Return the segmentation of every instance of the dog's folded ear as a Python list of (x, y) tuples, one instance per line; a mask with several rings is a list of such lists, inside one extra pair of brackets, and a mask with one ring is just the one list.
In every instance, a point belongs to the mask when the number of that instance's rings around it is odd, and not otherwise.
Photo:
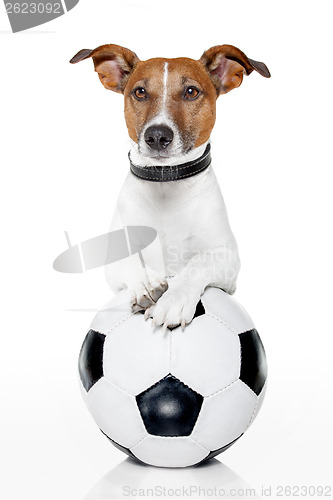
[(135, 53), (126, 48), (116, 45), (109, 44), (98, 47), (94, 50), (84, 49), (78, 52), (69, 62), (73, 64), (91, 57), (93, 59), (95, 70), (98, 74), (101, 81), (105, 88), (119, 93), (123, 93), (127, 81), (135, 66), (139, 61), (139, 59)]
[(249, 75), (254, 70), (264, 77), (268, 78), (271, 76), (267, 67), (264, 63), (255, 61), (247, 57), (242, 51), (235, 47), (230, 45), (222, 45), (218, 46), (215, 46), (204, 52), (200, 60), (204, 65), (210, 76), (216, 88), (219, 95), (226, 93), (235, 88), (241, 85), (244, 74)]

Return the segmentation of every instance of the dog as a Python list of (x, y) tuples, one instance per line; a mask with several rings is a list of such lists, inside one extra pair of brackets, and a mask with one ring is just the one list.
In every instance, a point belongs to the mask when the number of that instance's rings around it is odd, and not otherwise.
[(231, 45), (215, 46), (204, 52), (199, 61), (183, 57), (174, 59), (158, 58), (141, 61), (135, 53), (121, 46), (109, 44), (98, 47), (94, 50), (82, 49), (70, 60), (72, 64), (92, 57), (96, 72), (105, 88), (124, 95), (125, 119), (131, 143), (129, 156), (130, 170), (120, 193), (111, 229), (125, 228), (130, 225), (147, 226), (157, 229), (158, 238), (141, 253), (107, 266), (106, 275), (111, 288), (116, 292), (125, 288), (130, 291), (132, 311), (144, 311), (145, 318), (152, 317), (152, 325), (162, 325), (164, 329), (178, 325), (183, 329), (193, 318), (200, 296), (208, 286), (217, 287), (232, 295), (235, 291), (240, 265), (237, 244), (229, 224), (226, 208), (211, 164), (210, 137), (215, 122), (217, 98), (240, 86), (245, 75), (250, 75), (254, 70), (264, 77), (271, 77), (266, 64), (248, 58), (242, 51)]

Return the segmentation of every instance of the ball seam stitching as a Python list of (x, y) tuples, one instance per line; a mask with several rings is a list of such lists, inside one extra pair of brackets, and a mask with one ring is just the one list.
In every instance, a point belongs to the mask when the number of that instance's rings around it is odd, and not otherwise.
[(218, 317), (211, 313), (206, 311), (206, 314), (214, 319), (218, 321), (228, 328), (229, 329), (238, 337), (239, 335), (230, 325)]

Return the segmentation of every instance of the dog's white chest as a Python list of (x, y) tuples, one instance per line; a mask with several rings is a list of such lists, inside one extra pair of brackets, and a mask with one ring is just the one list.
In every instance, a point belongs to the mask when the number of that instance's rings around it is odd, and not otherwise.
[(169, 275), (177, 274), (196, 253), (230, 241), (230, 231), (223, 199), (213, 170), (209, 168), (204, 172), (189, 179), (164, 183), (144, 181), (129, 173), (120, 194), (117, 207), (121, 225), (144, 225), (156, 228), (159, 240), (144, 252), (151, 264), (160, 267), (162, 261), (164, 266), (164, 272)]

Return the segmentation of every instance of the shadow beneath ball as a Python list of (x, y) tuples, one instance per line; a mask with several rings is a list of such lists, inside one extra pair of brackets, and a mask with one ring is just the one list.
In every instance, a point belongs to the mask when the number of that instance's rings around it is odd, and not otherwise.
[(139, 463), (131, 458), (127, 458), (111, 470), (96, 483), (85, 497), (86, 500), (144, 497), (183, 497), (187, 496), (195, 498), (199, 497), (218, 497), (231, 498), (229, 494), (231, 490), (237, 490), (245, 498), (257, 499), (261, 497), (256, 494), (255, 490), (236, 473), (218, 460), (214, 458), (200, 465), (177, 469), (158, 468)]

